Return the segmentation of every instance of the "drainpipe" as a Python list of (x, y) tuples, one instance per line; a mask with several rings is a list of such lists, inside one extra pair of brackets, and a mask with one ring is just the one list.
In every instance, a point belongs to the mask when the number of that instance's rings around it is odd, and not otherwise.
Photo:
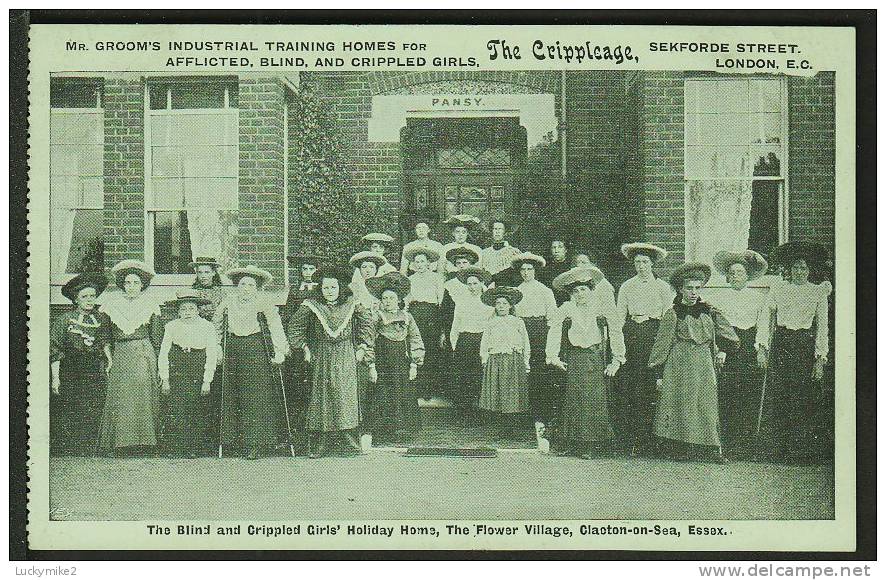
[(289, 160), (288, 99), (284, 88), (283, 117), (283, 206), (283, 244), (284, 248), (283, 265), (284, 282), (287, 287), (290, 284), (289, 273), (289, 262), (288, 258), (289, 254)]
[(565, 69), (561, 71), (561, 108), (560, 131), (561, 153), (561, 177), (565, 180), (567, 172), (566, 155), (566, 73)]

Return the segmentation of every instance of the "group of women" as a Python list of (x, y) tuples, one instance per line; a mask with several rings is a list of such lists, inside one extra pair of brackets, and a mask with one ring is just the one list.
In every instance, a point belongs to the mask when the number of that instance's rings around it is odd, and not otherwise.
[(454, 406), (467, 421), (493, 417), (506, 437), (534, 420), (539, 440), (549, 439), (552, 453), (590, 458), (620, 447), (633, 456), (660, 452), (672, 458), (724, 462), (727, 453), (742, 456), (764, 452), (767, 459), (783, 460), (808, 448), (810, 420), (828, 352), (828, 283), (811, 284), (808, 274), (825, 263), (823, 248), (796, 241), (777, 248), (769, 258), (782, 269), (784, 279), (765, 294), (746, 285), (766, 272), (768, 264), (757, 252), (720, 252), (713, 262), (731, 286), (707, 301), (701, 298), (713, 270), (709, 264), (683, 263), (666, 282), (653, 273), (666, 251), (649, 243), (624, 244), (622, 252), (637, 272), (616, 291), (586, 254), (569, 259), (564, 240), (553, 240), (549, 258), (515, 248), (506, 241), (508, 223), (490, 223), (492, 244), (482, 249), (467, 240), (480, 221), (471, 215), (449, 217), (454, 239), (445, 245), (428, 238), (428, 222), (416, 224), (416, 240), (404, 245), (398, 270), (385, 257), (395, 240), (386, 234), (368, 233), (347, 268), (331, 265), (322, 255), (292, 257), (299, 276), (281, 310), (264, 290), (272, 275), (253, 265), (224, 272), (235, 290), (224, 290), (217, 261), (207, 257), (194, 260), (195, 284), (168, 303), (176, 317), (162, 326), (160, 305), (145, 292), (155, 274), (145, 263), (127, 259), (112, 267), (111, 276), (119, 290), (97, 299), (108, 283), (103, 274), (78, 274), (61, 291), (75, 306), (51, 326), (52, 403), (63, 412), (53, 415), (53, 440), (58, 447), (126, 453), (163, 446), (171, 453), (195, 457), (211, 442), (221, 455), (239, 453), (253, 460), (283, 444), (294, 453), (294, 438), (303, 434), (308, 455), (360, 454), (370, 434), (374, 445), (407, 444), (421, 428), (420, 406)]

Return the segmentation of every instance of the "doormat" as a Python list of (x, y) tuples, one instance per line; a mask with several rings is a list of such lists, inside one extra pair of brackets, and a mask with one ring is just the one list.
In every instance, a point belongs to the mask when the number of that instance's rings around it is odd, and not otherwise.
[(405, 454), (406, 457), (450, 457), (473, 458), (493, 458), (497, 456), (497, 450), (490, 448), (449, 448), (427, 447), (410, 447)]

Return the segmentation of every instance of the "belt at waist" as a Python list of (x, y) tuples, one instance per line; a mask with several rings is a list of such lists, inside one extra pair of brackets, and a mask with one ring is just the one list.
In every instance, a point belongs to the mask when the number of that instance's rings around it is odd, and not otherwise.
[(184, 347), (177, 344), (173, 344), (171, 348), (179, 350), (186, 353), (190, 353), (192, 351), (205, 351), (206, 349), (202, 347)]
[(261, 331), (253, 333), (246, 335), (239, 335), (234, 333), (230, 331), (228, 331), (228, 333), (230, 337), (241, 338), (247, 338), (262, 335)]
[(812, 331), (811, 327), (803, 329), (790, 329), (786, 327), (782, 326), (776, 326), (775, 332), (785, 334), (799, 334), (810, 335)]
[(543, 315), (539, 315), (541, 316), (522, 316), (520, 317), (524, 320), (547, 320), (547, 317)]
[(150, 339), (145, 336), (126, 336), (122, 337), (114, 338), (114, 342), (121, 342), (142, 341), (149, 341)]
[(638, 324), (641, 324), (645, 322), (652, 321), (658, 321), (661, 319), (652, 317), (645, 315), (629, 315), (629, 320)]

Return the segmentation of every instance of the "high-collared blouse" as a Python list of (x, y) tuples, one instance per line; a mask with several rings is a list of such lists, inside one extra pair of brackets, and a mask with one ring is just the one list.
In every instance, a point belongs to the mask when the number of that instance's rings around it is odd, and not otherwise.
[(203, 382), (208, 383), (213, 380), (219, 353), (216, 330), (213, 323), (200, 317), (188, 319), (179, 318), (170, 321), (166, 324), (158, 358), (158, 371), (161, 378), (168, 384), (169, 376), (169, 354), (172, 346), (176, 345), (185, 350), (205, 350), (206, 358), (204, 367)]
[(564, 324), (569, 323), (569, 328), (566, 334), (568, 341), (573, 347), (588, 348), (601, 343), (603, 339), (598, 319), (603, 318), (607, 321), (609, 345), (614, 359), (624, 364), (626, 352), (622, 330), (622, 326), (615, 309), (610, 308), (602, 310), (598, 302), (592, 299), (587, 305), (579, 305), (572, 301), (566, 302), (558, 309), (556, 319), (549, 329), (546, 348), (546, 358), (548, 362), (559, 360)]
[(225, 330), (235, 336), (249, 336), (263, 331), (258, 318), (259, 313), (263, 314), (266, 321), (275, 353), (286, 353), (289, 349), (285, 333), (283, 329), (278, 307), (272, 303), (270, 297), (258, 295), (251, 299), (245, 300), (235, 293), (224, 300), (216, 311), (213, 321), (219, 334), (219, 343), (223, 339), (222, 335)]
[(494, 312), (494, 308), (483, 303), (480, 295), (475, 295), (470, 292), (465, 285), (460, 283), (464, 290), (451, 294), (455, 304), (454, 316), (450, 336), (450, 342), (454, 351), (457, 344), (459, 334), (463, 332), (476, 333), (482, 333), (488, 320)]
[(412, 315), (402, 309), (392, 313), (381, 310), (373, 315), (372, 331), (374, 344), (376, 336), (382, 336), (390, 341), (397, 342), (408, 341), (408, 352), (411, 362), (417, 366), (423, 365), (425, 348), (419, 329)]
[(770, 339), (769, 334), (770, 329), (769, 318), (773, 313), (776, 318), (776, 325), (792, 330), (811, 329), (815, 324), (815, 355), (826, 359), (829, 352), (828, 335), (828, 298), (832, 290), (831, 283), (826, 281), (820, 284), (808, 283), (800, 285), (784, 282), (773, 287), (767, 296), (760, 322), (757, 327), (756, 345), (768, 347)]
[(510, 245), (507, 241), (502, 241), (498, 247), (494, 245), (486, 248), (481, 251), (480, 256), (479, 266), (487, 270), (490, 274), (494, 275), (511, 267), (512, 259), (521, 252), (515, 247)]
[(96, 309), (90, 312), (84, 312), (74, 309), (55, 319), (52, 324), (50, 332), (50, 362), (60, 361), (67, 356), (103, 356), (103, 350), (109, 339), (110, 329), (110, 322), (107, 316)]
[[(410, 262), (405, 257), (406, 253), (414, 248), (419, 249), (427, 249), (432, 250), (440, 256), (443, 257), (443, 244), (430, 238), (418, 239), (411, 241), (404, 245), (400, 263), (400, 273), (407, 276), (413, 269)], [(430, 262), (430, 270), (435, 272), (438, 268), (438, 262)]]
[(675, 341), (679, 340), (709, 347), (713, 357), (720, 351), (715, 340), (718, 336), (737, 344), (740, 340), (733, 328), (726, 319), (718, 310), (699, 300), (692, 306), (682, 305), (679, 297), (673, 301), (672, 305), (663, 315), (650, 355), (648, 366), (654, 368), (665, 364)]
[(468, 248), (476, 252), (479, 257), (481, 255), (483, 250), (478, 246), (469, 242), (461, 243), (461, 244), (454, 242), (449, 242), (442, 247), (441, 260), (446, 262), (446, 272), (454, 272), (458, 270), (452, 262), (448, 262), (445, 257), (446, 253), (455, 248)]
[(638, 323), (650, 319), (660, 320), (663, 314), (670, 306), (676, 294), (668, 283), (658, 277), (642, 278), (637, 275), (624, 282), (619, 289), (617, 304), (619, 315), (622, 321), (629, 317)]
[(515, 309), (516, 315), (522, 318), (541, 317), (545, 317), (550, 325), (556, 317), (557, 305), (553, 291), (542, 283), (537, 280), (523, 281), (517, 288), (522, 293), (523, 297), (521, 301), (516, 304)]
[(491, 354), (518, 352), (523, 355), (525, 366), (529, 368), (530, 354), (530, 344), (525, 324), (521, 318), (513, 315), (500, 316), (492, 315), (486, 322), (481, 341), (480, 351), (481, 361), (485, 364)]
[(738, 329), (747, 330), (757, 325), (765, 301), (766, 295), (758, 289), (747, 287), (737, 290), (730, 288), (722, 289), (712, 296), (710, 303), (715, 306), (731, 325)]
[(441, 305), (445, 291), (444, 284), (444, 279), (442, 275), (436, 272), (427, 271), (422, 273), (415, 273), (409, 276), (410, 284), (410, 291), (405, 300), (407, 304), (415, 302), (424, 302), (432, 304)]

